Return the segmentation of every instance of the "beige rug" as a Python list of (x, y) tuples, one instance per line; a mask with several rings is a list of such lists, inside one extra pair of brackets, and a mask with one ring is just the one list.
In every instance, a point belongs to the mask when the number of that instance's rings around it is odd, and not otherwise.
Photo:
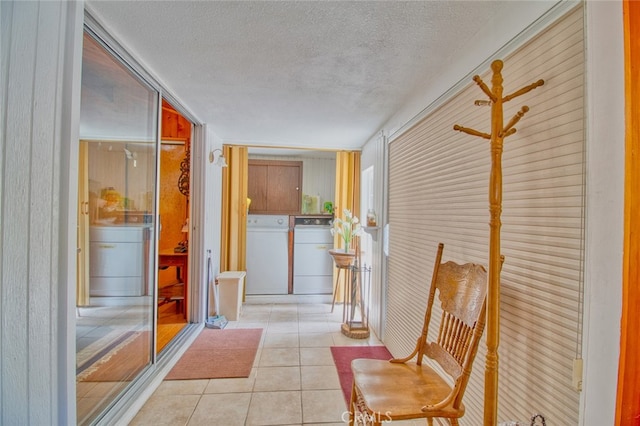
[(262, 334), (262, 329), (211, 329), (205, 328), (183, 355), (165, 378), (165, 380), (178, 380), (224, 378), (236, 378), (249, 377), (255, 358)]

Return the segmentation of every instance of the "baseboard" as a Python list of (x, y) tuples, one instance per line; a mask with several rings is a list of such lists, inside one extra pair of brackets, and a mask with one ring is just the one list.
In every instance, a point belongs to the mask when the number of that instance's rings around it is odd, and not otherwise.
[(245, 296), (245, 304), (273, 304), (271, 303), (285, 304), (289, 303), (294, 304), (304, 304), (327, 303), (332, 303), (332, 295), (328, 294), (324, 295), (302, 295), (288, 294), (286, 295), (249, 295)]

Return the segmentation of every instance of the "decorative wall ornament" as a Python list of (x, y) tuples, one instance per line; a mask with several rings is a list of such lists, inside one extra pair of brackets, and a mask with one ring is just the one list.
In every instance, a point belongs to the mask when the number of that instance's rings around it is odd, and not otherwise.
[(188, 148), (185, 153), (185, 158), (181, 161), (180, 165), (180, 169), (181, 173), (178, 182), (178, 189), (184, 196), (189, 197), (190, 185), (190, 151)]

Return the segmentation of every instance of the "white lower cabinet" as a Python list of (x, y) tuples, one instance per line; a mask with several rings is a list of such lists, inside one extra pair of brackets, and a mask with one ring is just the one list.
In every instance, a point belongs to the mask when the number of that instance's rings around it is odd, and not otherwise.
[(333, 289), (333, 262), (331, 257), (328, 253), (329, 249), (333, 248), (333, 239), (328, 226), (297, 226), (295, 229), (295, 239), (293, 259), (293, 294), (331, 294)]
[(95, 226), (90, 228), (90, 250), (89, 254), (90, 282), (90, 295), (94, 297), (117, 296), (141, 296), (145, 294), (147, 281), (149, 276), (149, 266), (150, 228), (146, 226)]

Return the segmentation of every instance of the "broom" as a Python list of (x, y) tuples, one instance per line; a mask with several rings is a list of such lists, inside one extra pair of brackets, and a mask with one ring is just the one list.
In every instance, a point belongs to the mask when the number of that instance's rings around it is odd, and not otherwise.
[[(214, 299), (215, 315), (211, 316), (208, 316), (205, 326), (208, 328), (217, 329), (223, 329), (227, 325), (228, 321), (224, 316), (218, 315), (219, 309), (219, 296), (218, 283), (216, 279), (213, 284), (214, 294)], [(211, 282), (211, 252), (212, 251), (208, 250), (207, 281), (207, 315), (209, 315), (210, 292)]]

